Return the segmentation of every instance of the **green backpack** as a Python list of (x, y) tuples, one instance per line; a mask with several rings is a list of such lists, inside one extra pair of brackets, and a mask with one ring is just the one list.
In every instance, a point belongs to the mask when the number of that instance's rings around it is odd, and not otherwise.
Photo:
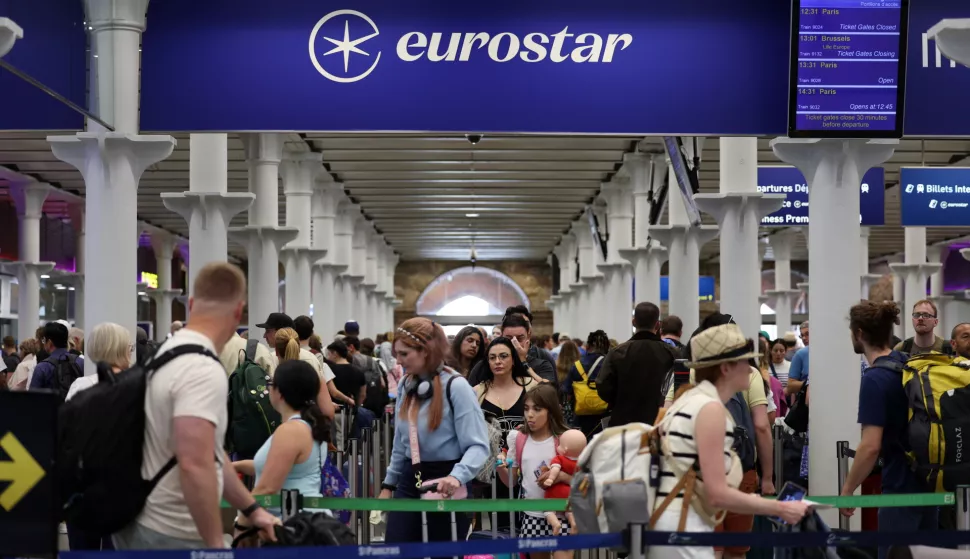
[(239, 364), (229, 377), (228, 411), (229, 423), (226, 434), (226, 447), (228, 451), (237, 455), (239, 459), (251, 459), (280, 424), (281, 418), (271, 405), (267, 381), (271, 378), (254, 360), (259, 340), (248, 340), (245, 355), (241, 350)]

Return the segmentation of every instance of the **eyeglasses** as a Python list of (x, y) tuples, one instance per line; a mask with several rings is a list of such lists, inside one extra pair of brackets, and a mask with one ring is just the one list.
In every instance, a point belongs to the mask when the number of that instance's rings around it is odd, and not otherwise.
[(936, 316), (932, 314), (924, 312), (915, 312), (911, 315), (913, 319), (925, 319), (936, 318)]
[(491, 354), (487, 357), (490, 362), (493, 361), (501, 360), (503, 361), (508, 359), (512, 356), (508, 353), (503, 353), (499, 354)]

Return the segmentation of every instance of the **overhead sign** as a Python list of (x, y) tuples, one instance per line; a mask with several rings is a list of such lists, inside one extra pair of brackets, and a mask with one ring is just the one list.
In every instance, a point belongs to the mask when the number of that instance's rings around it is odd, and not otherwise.
[(799, 0), (796, 4), (795, 31), (792, 36), (791, 60), (793, 81), (790, 94), (793, 101), (790, 105), (789, 135), (796, 137), (900, 137), (902, 133), (902, 105), (904, 98), (906, 27), (908, 3), (903, 0)]
[[(23, 29), (23, 38), (16, 41), (11, 51), (3, 57), (3, 61), (28, 74), (56, 92), (82, 107), (86, 106), (87, 83), (86, 40), (83, 3), (63, 0), (0, 0), (0, 17), (9, 18)], [(0, 68), (0, 96), (3, 100), (3, 106), (0, 110), (0, 130), (81, 130), (84, 125), (84, 118), (42, 90), (26, 82), (7, 70)]]
[(910, 12), (907, 76), (905, 134), (909, 136), (954, 136), (965, 137), (970, 129), (970, 111), (966, 111), (967, 93), (970, 89), (970, 69), (942, 56), (934, 40), (929, 39), (926, 32), (941, 20), (951, 18), (970, 18), (970, 2), (955, 2), (951, 0), (918, 0), (911, 3)]
[(442, 0), (375, 1), (342, 5), (309, 0), (269, 3), (263, 0), (168, 0), (149, 3), (142, 55), (141, 128), (155, 131), (220, 130), (292, 130), (613, 133), (687, 135), (782, 135), (786, 129), (790, 4), (776, 0), (750, 0), (743, 11), (723, 0), (686, 0), (659, 2), (560, 0), (465, 2)]
[(37, 555), (54, 555), (57, 551), (58, 526), (60, 520), (53, 477), (53, 470), (57, 432), (56, 424), (58, 400), (55, 394), (28, 392), (0, 392), (0, 489), (0, 556)]
[(902, 167), (900, 171), (901, 221), (902, 226), (970, 226), (970, 168), (944, 167)]
[(148, 288), (154, 289), (158, 289), (158, 275), (153, 273), (145, 272), (141, 272), (140, 277), (140, 283), (147, 284)]
[[(698, 290), (700, 302), (714, 302), (716, 293), (716, 282), (714, 276), (699, 276), (699, 286)], [(660, 297), (662, 301), (669, 301), (669, 276), (661, 276), (660, 281)]]
[[(776, 226), (807, 226), (809, 222), (809, 196), (807, 182), (799, 169), (789, 166), (759, 166), (758, 171), (758, 190), (765, 194), (786, 194), (786, 200), (780, 209), (762, 219), (761, 225), (769, 227)], [(864, 176), (860, 188), (860, 223), (864, 226), (876, 226), (883, 225), (885, 221), (885, 184), (884, 169), (880, 167), (870, 169)]]

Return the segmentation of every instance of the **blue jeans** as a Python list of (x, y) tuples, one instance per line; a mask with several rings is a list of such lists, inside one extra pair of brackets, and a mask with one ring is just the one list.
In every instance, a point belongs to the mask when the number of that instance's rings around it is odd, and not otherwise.
[[(878, 510), (879, 532), (887, 532), (937, 531), (939, 525), (939, 507), (891, 507)], [(878, 551), (879, 559), (886, 559), (889, 549), (888, 547), (880, 547)]]

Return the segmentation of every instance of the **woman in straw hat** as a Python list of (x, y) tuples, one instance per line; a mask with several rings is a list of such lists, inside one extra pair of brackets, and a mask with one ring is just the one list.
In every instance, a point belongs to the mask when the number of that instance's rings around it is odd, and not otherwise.
[[(691, 363), (697, 385), (673, 403), (658, 426), (664, 458), (661, 469), (661, 482), (657, 496), (661, 503), (657, 510), (659, 517), (654, 528), (660, 531), (682, 531), (711, 532), (722, 519), (725, 511), (779, 517), (790, 524), (800, 521), (809, 510), (809, 505), (801, 501), (778, 502), (741, 492), (737, 488), (742, 476), (741, 463), (732, 450), (734, 423), (724, 404), (736, 393), (747, 388), (751, 370), (747, 360), (760, 357), (752, 340), (746, 339), (738, 326), (732, 323), (713, 327), (696, 334), (690, 341)], [(650, 558), (714, 558), (714, 548), (658, 546), (650, 549)], [(684, 506), (689, 507), (684, 522), (681, 514)]]

